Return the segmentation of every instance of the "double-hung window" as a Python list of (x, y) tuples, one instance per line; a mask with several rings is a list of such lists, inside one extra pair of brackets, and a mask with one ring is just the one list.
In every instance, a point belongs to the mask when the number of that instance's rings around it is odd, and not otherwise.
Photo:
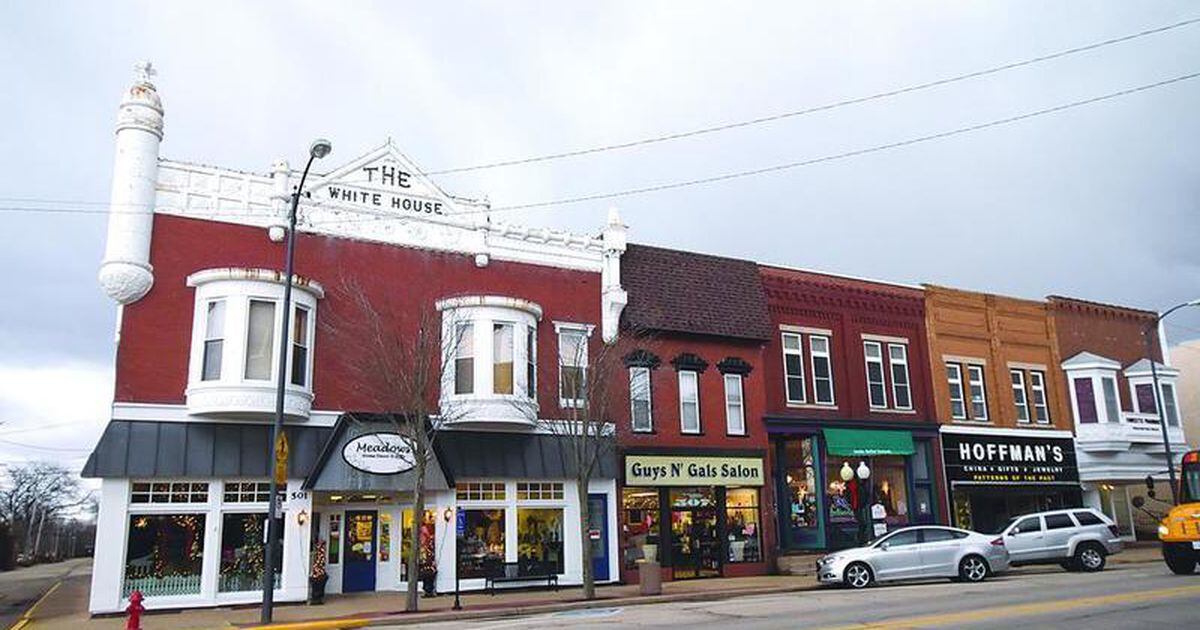
[(949, 386), (951, 418), (958, 420), (971, 420), (983, 422), (988, 421), (988, 413), (985, 383), (984, 368), (982, 364), (951, 362), (946, 362), (947, 381)]
[(629, 367), (631, 412), (631, 427), (634, 432), (653, 432), (650, 367), (641, 366)]
[(967, 365), (972, 418), (979, 421), (987, 421), (988, 417), (984, 375), (983, 367), (979, 365)]
[(947, 379), (949, 387), (949, 396), (951, 412), (951, 417), (955, 419), (967, 419), (967, 415), (965, 403), (965, 398), (961, 365), (956, 363), (948, 363), (946, 367)]
[(681, 433), (696, 434), (701, 433), (701, 428), (698, 387), (698, 373), (691, 370), (680, 370), (678, 374), (678, 378), (680, 397), (680, 409)]
[(781, 337), (782, 343), (785, 380), (785, 395), (788, 403), (806, 403), (806, 387), (804, 371), (804, 363), (802, 347), (803, 343), (801, 333), (784, 332)]
[(276, 306), (274, 301), (251, 299), (249, 305), (246, 356), (244, 378), (251, 380), (270, 380), (272, 373)]
[(869, 401), (870, 407), (875, 408), (887, 408), (886, 388), (884, 373), (884, 365), (882, 353), (882, 344), (877, 341), (864, 341), (864, 355), (865, 359)]
[(907, 356), (907, 345), (892, 342), (888, 345), (889, 357), (889, 364), (891, 369), (893, 400), (894, 406), (898, 409), (907, 410), (912, 409), (912, 405)]
[(470, 394), (474, 392), (474, 327), (472, 323), (466, 322), (455, 323), (455, 338), (453, 342), (455, 349), (455, 383), (454, 388), (455, 394)]
[(1014, 399), (1017, 421), (1020, 423), (1028, 423), (1030, 419), (1029, 406), (1026, 394), (1025, 371), (1018, 369), (1010, 370), (1012, 388)]
[(537, 352), (536, 329), (531, 326), (526, 329), (526, 393), (529, 398), (533, 399), (537, 399), (537, 373), (536, 360)]
[(560, 406), (566, 408), (583, 407), (586, 396), (586, 386), (588, 359), (587, 331), (579, 328), (560, 328), (558, 335), (559, 347), (559, 390)]
[(1175, 387), (1173, 383), (1169, 383), (1163, 382), (1161, 386), (1162, 404), (1166, 421), (1168, 426), (1175, 427), (1179, 426), (1179, 420), (1175, 397)]
[(309, 324), (309, 309), (297, 306), (293, 312), (293, 324), (291, 332), (292, 341), (291, 346), (291, 384), (303, 387), (307, 382)]
[(1033, 404), (1034, 418), (1037, 423), (1046, 424), (1050, 423), (1050, 418), (1047, 399), (1045, 381), (1045, 373), (1037, 370), (1031, 370), (1029, 374), (1030, 380), (1030, 391)]
[(493, 327), (493, 394), (514, 394), (514, 376), (515, 324), (506, 322), (494, 322)]
[(809, 335), (809, 347), (813, 373), (814, 395), (814, 403), (825, 405), (833, 405), (835, 401), (830, 349), (830, 338), (822, 335)]
[(215, 300), (207, 303), (205, 322), (205, 335), (203, 351), (201, 380), (219, 380), (221, 376), (225, 331), (225, 300)]
[(1107, 376), (1101, 378), (1102, 387), (1107, 418), (1107, 422), (1119, 422), (1121, 418), (1121, 414), (1119, 406), (1116, 381), (1113, 377)]
[(746, 435), (743, 395), (743, 377), (739, 374), (724, 374), (726, 416), (727, 420), (727, 435)]

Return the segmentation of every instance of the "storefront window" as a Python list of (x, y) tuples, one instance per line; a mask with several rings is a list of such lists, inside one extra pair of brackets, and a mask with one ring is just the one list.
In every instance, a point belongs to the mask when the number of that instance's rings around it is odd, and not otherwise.
[[(263, 573), (265, 565), (266, 513), (230, 513), (222, 516), (221, 550), (220, 571), (218, 585), (218, 592), (232, 592), (261, 590)], [(282, 562), (282, 539), (276, 545), (276, 555), (277, 561), (274, 567), (274, 586), (278, 589)], [(282, 519), (278, 519), (277, 524), (282, 532)]]
[(906, 465), (903, 456), (877, 456), (870, 459), (872, 490), (872, 495), (868, 498), (872, 505), (882, 505), (885, 511), (884, 519), (889, 530), (908, 525), (909, 521)]
[(797, 440), (787, 440), (784, 444), (783, 458), (785, 462), (784, 478), (787, 515), (786, 520), (790, 527), (790, 543), (794, 545), (818, 544), (819, 527), (818, 496), (819, 491), (814, 458), (814, 438), (807, 437)]
[(826, 457), (826, 465), (825, 476), (828, 481), (826, 491), (829, 522), (834, 524), (843, 523), (856, 523), (855, 506), (859, 504), (858, 498), (860, 489), (854, 476), (848, 481), (842, 480), (841, 471), (847, 464), (853, 470), (856, 464), (837, 457)]
[(328, 538), (329, 538), (327, 547), (328, 551), (328, 564), (332, 565), (336, 565), (340, 563), (341, 551), (341, 528), (342, 514), (331, 514)]
[(522, 563), (529, 562), (541, 563), (554, 568), (554, 573), (564, 573), (563, 534), (563, 510), (555, 508), (517, 508), (518, 528), (518, 558)]
[(122, 592), (122, 597), (128, 597), (132, 591), (138, 590), (147, 596), (195, 595), (200, 593), (200, 582), (204, 549), (205, 514), (169, 514), (164, 515), (131, 515), (127, 545), (127, 557)]
[(379, 542), (379, 562), (386, 562), (390, 561), (391, 523), (392, 519), (390, 513), (381, 513), (379, 517), (380, 521)]
[[(422, 573), (436, 571), (435, 540), (435, 512), (426, 509), (420, 528), (420, 555), (418, 559), (418, 571)], [(414, 513), (412, 509), (405, 509), (402, 514), (402, 530), (401, 547), (399, 560), (400, 568), (400, 580), (407, 581), (408, 570), (407, 566), (411, 551)]]
[(495, 573), (505, 560), (505, 509), (463, 509), (459, 511), (462, 519), (458, 543), (458, 564), (463, 578), (481, 578)]
[(626, 569), (636, 569), (636, 560), (645, 559), (649, 551), (648, 547), (653, 547), (653, 553), (657, 559), (657, 551), (660, 540), (659, 521), (660, 502), (657, 488), (624, 488), (623, 493), (623, 525), (625, 536), (624, 565)]
[(728, 542), (728, 562), (758, 562), (762, 561), (761, 546), (761, 531), (758, 501), (758, 490), (754, 488), (728, 488), (726, 495), (726, 527)]

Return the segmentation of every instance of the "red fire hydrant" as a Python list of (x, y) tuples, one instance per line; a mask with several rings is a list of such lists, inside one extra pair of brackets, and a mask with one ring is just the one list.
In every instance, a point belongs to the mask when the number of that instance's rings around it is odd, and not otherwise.
[(139, 590), (134, 590), (130, 596), (130, 603), (126, 610), (129, 615), (126, 626), (126, 630), (141, 630), (141, 617), (142, 613), (145, 609), (142, 604), (143, 596)]

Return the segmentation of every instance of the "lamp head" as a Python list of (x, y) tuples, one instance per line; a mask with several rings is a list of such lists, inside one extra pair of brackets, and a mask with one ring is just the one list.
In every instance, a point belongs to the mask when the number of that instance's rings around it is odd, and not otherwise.
[(316, 159), (321, 159), (328, 155), (332, 150), (331, 142), (323, 138), (315, 139), (310, 146), (310, 155)]
[(848, 462), (844, 461), (842, 467), (839, 472), (840, 476), (842, 480), (847, 482), (851, 480), (854, 476), (854, 471)]
[(859, 478), (865, 480), (870, 477), (871, 471), (863, 461), (860, 461), (856, 471)]

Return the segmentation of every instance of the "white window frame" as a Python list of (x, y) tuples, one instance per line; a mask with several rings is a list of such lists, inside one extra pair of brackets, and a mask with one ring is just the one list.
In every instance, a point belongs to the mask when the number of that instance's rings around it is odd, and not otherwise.
[[(913, 410), (913, 404), (911, 378), (908, 361), (908, 346), (904, 343), (889, 343), (887, 347), (888, 353), (888, 368), (887, 376), (891, 381), (892, 399), (894, 408), (901, 410)], [(901, 366), (905, 377), (903, 384), (898, 386), (896, 382), (894, 370), (896, 366)], [(899, 397), (896, 393), (903, 386), (909, 403), (905, 405), (899, 405)], [(892, 349), (900, 349), (903, 358), (896, 360), (893, 356)]]
[[(245, 333), (243, 345), (241, 368), (241, 375), (243, 380), (249, 382), (276, 382), (277, 376), (277, 362), (278, 358), (274, 356), (278, 345), (276, 338), (281, 333), (280, 319), (281, 315), (280, 300), (252, 295), (247, 298), (244, 327)], [(268, 375), (264, 378), (257, 378), (249, 376), (251, 313), (255, 302), (271, 304), (272, 323), (269, 342), (267, 345), (269, 354), (267, 359), (268, 367)]]
[[(644, 366), (633, 366), (629, 368), (630, 390), (631, 431), (638, 433), (652, 433), (654, 429), (651, 368)], [(637, 423), (637, 416), (635, 408), (635, 381), (638, 375), (644, 375), (645, 381), (644, 391), (647, 408), (646, 426), (640, 428)]]
[[(811, 334), (809, 338), (810, 367), (812, 372), (814, 399), (814, 404), (825, 406), (836, 406), (836, 394), (832, 360), (832, 337), (828, 335), (819, 335)], [(827, 363), (830, 400), (826, 401), (820, 400), (819, 388), (817, 386), (818, 377), (816, 367), (817, 358), (823, 358)], [(814, 347), (814, 339), (824, 340), (825, 350), (819, 354)]]
[[(863, 340), (863, 351), (869, 408), (874, 409), (888, 409), (887, 378), (883, 356), (883, 343), (873, 340)], [(871, 378), (871, 364), (876, 364), (878, 368), (880, 379), (877, 383), (883, 399), (881, 404), (877, 404), (872, 398), (872, 386), (876, 384)], [(868, 348), (874, 349), (876, 357), (872, 358)]]
[[(1032, 421), (1038, 424), (1047, 425), (1051, 424), (1053, 420), (1049, 410), (1049, 402), (1045, 383), (1046, 373), (1041, 370), (1030, 370), (1029, 375), (1030, 381), (1031, 405), (1033, 414)], [(1041, 402), (1037, 402), (1040, 394)], [(1039, 409), (1041, 412), (1041, 417), (1039, 417)]]
[[(470, 320), (466, 321), (457, 321), (453, 323), (453, 339), (449, 341), (454, 344), (453, 353), (452, 394), (458, 396), (470, 396), (477, 392), (478, 379), (475, 373), (479, 354), (476, 348), (475, 330), (476, 322)], [(458, 367), (459, 360), (470, 359), (471, 386), (469, 390), (459, 392)], [(464, 343), (465, 339), (470, 339), (470, 353), (464, 351)]]
[[(203, 314), (204, 328), (204, 335), (201, 345), (200, 372), (199, 381), (220, 381), (224, 372), (225, 357), (227, 353), (225, 347), (228, 334), (228, 301), (224, 298), (204, 300)], [(220, 342), (221, 348), (221, 357), (217, 364), (215, 376), (210, 378), (205, 373), (208, 356), (209, 342)], [(220, 308), (220, 336), (213, 336), (212, 326), (209, 320), (209, 315), (214, 308)]]
[[(576, 385), (586, 387), (589, 362), (589, 351), (588, 344), (594, 326), (589, 325), (555, 322), (555, 328), (558, 346), (559, 367), (558, 372), (558, 392), (559, 404), (561, 408), (582, 408), (586, 402), (586, 389), (583, 398), (566, 399), (563, 387), (564, 383), (562, 367), (581, 368), (580, 376), (581, 382)], [(581, 335), (581, 350), (579, 357), (571, 357), (572, 361), (579, 359), (581, 364), (568, 363), (563, 354), (563, 341), (564, 335)]]
[[(967, 391), (969, 408), (968, 409), (971, 419), (980, 422), (987, 422), (989, 418), (986, 388), (986, 378), (984, 370), (984, 366), (976, 364), (966, 364), (967, 376)], [(971, 390), (976, 384), (978, 382), (980, 393), (980, 401), (982, 405), (983, 414), (976, 414), (974, 406), (975, 404), (974, 395)], [(979, 376), (978, 381), (973, 377), (976, 372)]]
[[(783, 362), (784, 392), (786, 402), (792, 404), (807, 404), (807, 385), (804, 364), (804, 339), (800, 332), (781, 332), (781, 343)], [(800, 399), (792, 399), (789, 385), (789, 379), (798, 378), (800, 385)], [(795, 375), (788, 374), (788, 356), (794, 356), (798, 357), (799, 374)], [(797, 346), (794, 350), (787, 347), (787, 338), (794, 338)]]
[[(701, 415), (699, 389), (699, 372), (692, 370), (679, 370), (677, 376), (679, 392), (680, 434), (701, 434), (703, 425)], [(695, 412), (696, 426), (692, 431), (686, 425), (685, 405), (690, 402), (694, 402), (696, 413)], [(687, 395), (690, 389), (685, 387), (685, 376), (690, 378), (691, 400)]]
[[(1112, 376), (1101, 376), (1101, 393), (1104, 399), (1105, 421), (1109, 423), (1116, 423), (1122, 420), (1119, 395), (1119, 387), (1116, 378)], [(1109, 393), (1109, 385), (1111, 389), (1112, 398), (1111, 405), (1108, 397)]]
[[(293, 304), (289, 330), (288, 359), (288, 382), (291, 386), (304, 388), (308, 387), (312, 377), (311, 349), (310, 344), (312, 337), (310, 330), (313, 326), (313, 313), (312, 309), (303, 305)], [(294, 358), (297, 346), (305, 349), (305, 360), (302, 368), (304, 372), (304, 382), (299, 384), (295, 383)], [(305, 313), (305, 329), (302, 343), (297, 343), (295, 326), (297, 314), (302, 311)]]
[[(952, 419), (961, 420), (966, 420), (970, 417), (967, 405), (967, 397), (963, 375), (962, 365), (955, 362), (947, 362), (945, 364), (947, 371), (952, 370), (955, 374), (954, 378), (947, 372), (947, 380), (949, 388), (949, 392), (950, 410)], [(959, 414), (954, 414), (954, 403), (957, 399), (963, 411)], [(958, 394), (956, 398), (955, 393), (956, 388)]]
[(745, 408), (743, 378), (741, 374), (724, 374), (726, 425), (727, 435), (740, 436), (746, 435)]
[[(1164, 381), (1160, 380), (1160, 396), (1162, 409), (1159, 416), (1162, 422), (1166, 422), (1168, 427), (1179, 427), (1181, 422), (1179, 412), (1176, 387), (1174, 381)], [(1168, 415), (1167, 411), (1168, 407), (1173, 414)], [(1165, 389), (1170, 387), (1170, 395)], [(1174, 416), (1174, 422), (1170, 416)]]
[[(503, 396), (513, 396), (518, 394), (518, 359), (519, 355), (518, 346), (519, 331), (528, 328), (513, 321), (494, 319), (491, 323), (489, 339), (493, 348), (490, 366), (493, 375), (492, 384), (492, 394)], [(512, 373), (510, 377), (510, 391), (506, 392), (496, 391), (497, 386), (494, 375), (498, 360), (496, 352), (497, 336), (500, 327), (507, 327), (511, 329), (511, 335), (510, 360)]]
[[(1014, 400), (1016, 415), (1016, 421), (1020, 424), (1028, 424), (1032, 422), (1031, 408), (1026, 385), (1025, 370), (1017, 368), (1010, 368), (1010, 379)], [(1025, 415), (1022, 419), (1022, 411)]]

